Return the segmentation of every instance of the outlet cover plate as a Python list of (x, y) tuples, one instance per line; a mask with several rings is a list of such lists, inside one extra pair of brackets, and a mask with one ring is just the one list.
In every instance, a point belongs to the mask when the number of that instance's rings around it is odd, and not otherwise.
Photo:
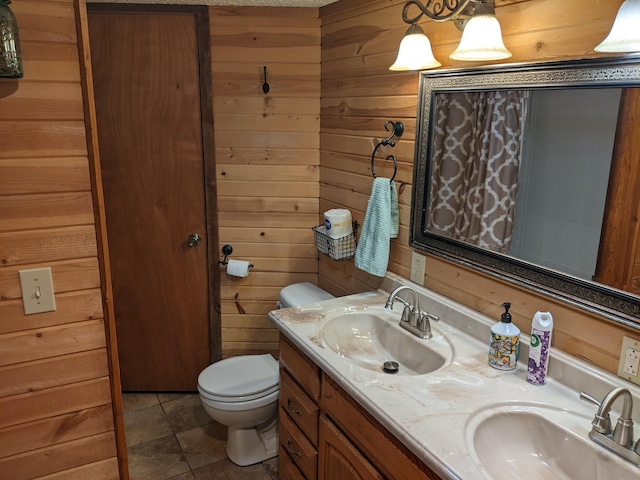
[(623, 338), (618, 371), (618, 376), (631, 382), (640, 385), (640, 371), (639, 367), (640, 361), (640, 340), (636, 340), (632, 338), (624, 336)]
[(426, 263), (426, 256), (413, 251), (412, 253), (411, 266), (411, 273), (410, 280), (420, 285), (424, 286), (424, 282)]

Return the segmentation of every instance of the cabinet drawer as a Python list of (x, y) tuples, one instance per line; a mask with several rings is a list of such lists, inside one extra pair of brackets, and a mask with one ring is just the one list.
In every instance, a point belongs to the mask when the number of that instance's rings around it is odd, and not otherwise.
[(302, 431), (316, 448), (318, 444), (318, 428), (319, 408), (284, 370), (280, 371), (280, 406), (282, 410), (286, 411), (290, 418)]
[(313, 400), (317, 403), (320, 398), (320, 368), (296, 347), (282, 334), (280, 334), (280, 362), (308, 395)]
[(306, 480), (304, 476), (300, 471), (286, 451), (281, 444), (279, 448), (278, 467), (278, 476), (279, 480)]
[(318, 455), (317, 451), (314, 447), (283, 410), (280, 410), (280, 424), (279, 439), (281, 447), (285, 450), (293, 461), (308, 480), (316, 480), (317, 476), (317, 469)]

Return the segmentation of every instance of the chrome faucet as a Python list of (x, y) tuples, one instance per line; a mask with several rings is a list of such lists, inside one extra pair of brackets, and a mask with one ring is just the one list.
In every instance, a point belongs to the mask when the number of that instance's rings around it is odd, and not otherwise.
[[(428, 339), (433, 337), (430, 321), (439, 321), (439, 317), (426, 312), (422, 312), (419, 307), (419, 301), (417, 293), (409, 286), (404, 285), (398, 287), (391, 292), (387, 300), (384, 308), (388, 310), (393, 310), (394, 301), (399, 300), (404, 306), (403, 312), (401, 317), (400, 326), (422, 339)], [(404, 290), (410, 292), (413, 298), (413, 304), (397, 295)]]
[[(605, 397), (601, 403), (589, 395), (582, 392), (579, 397), (599, 406), (598, 410), (592, 422), (592, 429), (588, 435), (592, 440), (635, 464), (640, 467), (640, 438), (634, 445), (633, 436), (633, 423), (632, 419), (633, 401), (630, 391), (626, 388), (620, 387), (615, 387)], [(610, 411), (615, 401), (621, 396), (623, 400), (623, 407), (622, 412), (612, 433), (610, 417)]]

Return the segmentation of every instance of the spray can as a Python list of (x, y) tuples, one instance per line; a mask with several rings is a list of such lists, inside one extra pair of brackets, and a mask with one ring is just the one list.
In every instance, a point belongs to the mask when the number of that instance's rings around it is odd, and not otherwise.
[(537, 385), (543, 385), (546, 381), (549, 362), (549, 353), (553, 328), (553, 318), (550, 312), (542, 312), (538, 311), (533, 317), (531, 334), (529, 358), (528, 362), (527, 381), (532, 384)]

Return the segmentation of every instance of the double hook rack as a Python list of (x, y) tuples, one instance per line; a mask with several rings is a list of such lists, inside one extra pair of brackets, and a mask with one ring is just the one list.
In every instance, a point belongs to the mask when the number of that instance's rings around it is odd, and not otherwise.
[[(375, 169), (375, 155), (380, 146), (388, 146), (395, 147), (395, 142), (391, 140), (395, 137), (401, 137), (404, 131), (404, 127), (402, 122), (394, 122), (390, 120), (385, 122), (384, 127), (387, 132), (391, 132), (388, 137), (379, 142), (374, 149), (371, 158), (371, 171), (374, 178), (376, 178)], [(390, 181), (393, 182), (397, 172), (397, 158), (393, 155), (387, 155), (386, 160), (392, 159), (394, 164), (394, 171)]]

